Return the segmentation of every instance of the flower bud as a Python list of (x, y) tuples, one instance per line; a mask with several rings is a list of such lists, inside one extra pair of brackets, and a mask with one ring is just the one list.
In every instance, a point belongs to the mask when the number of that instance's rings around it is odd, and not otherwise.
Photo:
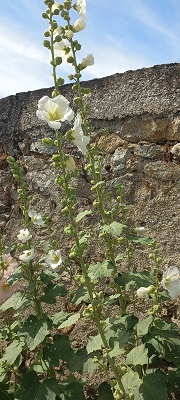
[(45, 39), (43, 43), (44, 47), (45, 47), (49, 49), (50, 49), (50, 41), (46, 40)]
[(42, 18), (47, 19), (49, 18), (47, 13), (42, 13)]
[(62, 57), (56, 57), (55, 60), (56, 65), (58, 65), (62, 64)]
[(67, 58), (67, 62), (70, 63), (72, 63), (73, 65), (74, 61), (74, 58), (71, 56)]
[(44, 33), (45, 38), (46, 37), (49, 37), (50, 35), (50, 31), (48, 30), (47, 29)]
[(52, 146), (53, 144), (53, 140), (50, 138), (43, 138), (42, 141), (43, 144), (47, 146)]

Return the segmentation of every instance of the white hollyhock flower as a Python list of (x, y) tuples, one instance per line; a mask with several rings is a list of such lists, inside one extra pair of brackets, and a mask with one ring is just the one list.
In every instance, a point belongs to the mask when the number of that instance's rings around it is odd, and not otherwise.
[(40, 226), (44, 226), (45, 224), (43, 220), (41, 215), (34, 210), (28, 210), (28, 215), (31, 219), (32, 222), (36, 225)]
[(31, 249), (23, 251), (23, 254), (19, 256), (19, 259), (25, 263), (27, 263), (34, 258), (34, 248)]
[(78, 32), (84, 29), (86, 25), (84, 20), (85, 19), (81, 18), (79, 19), (74, 23), (73, 28), (74, 32)]
[(31, 240), (32, 236), (29, 231), (28, 229), (21, 229), (19, 232), (19, 234), (17, 236), (19, 240), (23, 243), (26, 243), (30, 238)]
[(81, 66), (82, 69), (86, 68), (88, 66), (92, 66), (94, 63), (94, 58), (93, 54), (89, 54), (84, 58), (82, 59)]
[(75, 170), (76, 168), (75, 162), (72, 156), (69, 156), (67, 160), (66, 161), (66, 171), (70, 172)]
[(48, 253), (47, 257), (45, 259), (45, 263), (51, 267), (53, 269), (57, 268), (62, 262), (61, 254), (60, 250), (50, 250)]
[[(65, 39), (63, 39), (60, 41), (55, 42), (53, 46), (54, 48), (54, 56), (56, 57), (60, 57), (62, 58), (62, 62), (67, 61), (67, 59), (68, 57), (73, 56), (72, 51), (66, 52), (65, 49), (66, 48), (68, 47)], [(71, 32), (70, 30), (67, 32)], [(70, 33), (70, 37), (72, 37), (71, 35)], [(67, 36), (68, 38), (68, 35)]]
[(38, 105), (38, 110), (36, 113), (37, 117), (42, 120), (46, 121), (50, 127), (55, 129), (59, 129), (61, 125), (61, 121), (66, 121), (64, 120), (70, 121), (74, 118), (74, 114), (73, 110), (69, 107), (69, 102), (64, 96), (60, 95), (56, 96), (58, 97), (52, 98), (47, 97), (49, 96), (44, 96), (39, 100)]
[(77, 0), (76, 5), (75, 3), (75, 8), (78, 13), (84, 18), (86, 18), (86, 0)]
[(83, 132), (81, 124), (82, 124), (82, 119), (80, 115), (81, 114), (77, 114), (76, 118), (75, 119), (74, 126), (72, 130), (73, 143), (77, 146), (84, 156), (85, 154), (86, 156), (86, 151), (87, 151), (86, 147), (90, 140), (90, 138), (84, 135)]
[(175, 266), (169, 266), (163, 274), (162, 280), (161, 283), (162, 287), (168, 291), (171, 298), (174, 300), (180, 295), (180, 273), (179, 269)]
[(136, 293), (138, 297), (144, 298), (148, 298), (149, 296), (149, 294), (151, 290), (152, 286), (148, 286), (150, 287), (140, 287), (139, 290), (138, 288)]

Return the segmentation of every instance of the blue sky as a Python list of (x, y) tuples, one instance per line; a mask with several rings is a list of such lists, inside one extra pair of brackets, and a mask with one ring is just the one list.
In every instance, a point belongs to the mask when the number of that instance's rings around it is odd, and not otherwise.
[[(79, 54), (80, 59), (89, 53), (93, 53), (95, 60), (94, 66), (88, 67), (83, 74), (84, 80), (102, 77), (132, 69), (142, 68), (164, 63), (180, 62), (180, 0), (87, 0), (87, 17), (85, 30), (77, 34), (77, 38), (82, 45), (82, 50)], [(43, 31), (48, 29), (48, 21), (42, 19), (41, 15), (45, 8), (43, 0), (0, 0), (0, 98), (20, 92), (52, 86), (53, 82), (49, 61), (50, 57), (49, 51), (43, 47), (42, 43), (44, 39)], [(71, 71), (69, 64), (63, 64), (59, 74), (65, 78)]]

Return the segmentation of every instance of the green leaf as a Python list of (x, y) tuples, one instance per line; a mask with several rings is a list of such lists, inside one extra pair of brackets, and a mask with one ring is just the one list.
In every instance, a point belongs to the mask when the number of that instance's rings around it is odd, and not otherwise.
[(72, 371), (70, 372), (74, 372), (76, 371), (82, 373), (82, 374), (87, 373), (91, 376), (97, 367), (98, 367), (96, 363), (93, 362), (94, 355), (95, 356), (97, 356), (97, 352), (94, 352), (90, 354), (87, 354), (87, 352), (86, 348), (84, 348), (77, 350), (77, 351), (74, 355), (70, 360), (68, 364), (68, 368)]
[(14, 396), (12, 394), (8, 393), (8, 385), (1, 383), (0, 384), (0, 399), (3, 400), (13, 400), (14, 398)]
[(148, 316), (148, 317), (144, 319), (139, 321), (137, 325), (137, 335), (139, 336), (143, 336), (147, 334), (149, 330), (149, 326), (150, 326), (153, 320), (153, 316), (152, 315)]
[(168, 400), (168, 397), (166, 383), (166, 378), (165, 374), (161, 371), (157, 369), (156, 371), (143, 376), (143, 382), (140, 388), (140, 392), (143, 396), (143, 400)]
[(115, 282), (120, 286), (124, 288), (122, 289), (129, 290), (131, 285), (135, 286), (137, 288), (144, 286), (142, 287), (147, 287), (151, 285), (155, 285), (155, 277), (148, 271), (142, 271), (144, 272), (134, 273), (129, 274), (123, 272), (122, 274), (118, 274), (118, 276), (115, 280)]
[(91, 214), (93, 212), (90, 210), (86, 210), (82, 212), (77, 215), (75, 221), (76, 219), (76, 223), (77, 222), (81, 221), (84, 217)]
[(68, 292), (64, 287), (58, 284), (52, 284), (54, 283), (50, 284), (44, 289), (44, 293), (45, 293), (41, 298), (42, 302), (44, 302), (48, 304), (52, 304), (56, 303), (56, 298), (57, 296), (64, 297)]
[(142, 245), (150, 245), (148, 244), (152, 242), (152, 238), (148, 237), (142, 237), (135, 235), (130, 235), (126, 237), (128, 241), (135, 243), (133, 244)]
[(17, 244), (15, 243), (11, 245), (3, 251), (3, 255), (9, 254), (13, 251), (16, 250), (17, 246)]
[(55, 379), (49, 379), (45, 380), (41, 383), (38, 379), (37, 375), (35, 371), (31, 371), (23, 376), (23, 380), (22, 384), (24, 389), (25, 389), (18, 400), (56, 400), (57, 396), (60, 394), (57, 382)]
[(55, 366), (58, 367), (59, 365), (60, 360), (66, 361), (70, 360), (73, 356), (74, 355), (74, 351), (71, 347), (71, 346), (68, 335), (62, 335), (58, 334), (60, 335), (55, 335), (53, 339), (53, 343), (51, 345), (50, 343), (45, 346), (43, 350), (43, 360), (47, 360)]
[(61, 312), (56, 313), (51, 317), (50, 317), (54, 325), (58, 325), (62, 323), (69, 317), (69, 313), (64, 311), (59, 311)]
[(97, 350), (101, 350), (103, 344), (100, 334), (99, 334), (95, 336), (89, 336), (89, 338), (88, 343), (86, 347), (87, 351), (87, 354), (89, 354)]
[(29, 349), (32, 350), (36, 348), (40, 343), (42, 343), (45, 338), (49, 333), (51, 331), (52, 325), (52, 321), (45, 316), (42, 316), (39, 320), (36, 316), (32, 315), (31, 314), (25, 322), (20, 332), (24, 334), (24, 336), (25, 340)]
[(119, 355), (123, 354), (125, 351), (126, 346), (130, 343), (132, 343), (134, 338), (131, 332), (123, 331), (117, 331), (116, 335), (113, 336), (115, 337), (110, 337), (109, 342), (109, 344), (112, 349), (110, 353), (109, 353), (111, 357), (116, 357)]
[(111, 295), (107, 297), (105, 297), (104, 302), (104, 304), (109, 305), (113, 304), (116, 300), (118, 297), (119, 299), (119, 294), (117, 293), (118, 294)]
[(67, 327), (73, 325), (76, 321), (80, 319), (80, 313), (74, 313), (74, 314), (68, 317), (68, 319), (61, 323), (58, 328), (62, 328)]
[(1, 357), (0, 364), (0, 382), (3, 382), (6, 377), (7, 371), (7, 366), (2, 360), (2, 359)]
[(173, 393), (180, 392), (180, 368), (176, 369), (175, 369), (168, 372), (167, 377), (167, 382), (168, 392), (170, 393), (175, 392)]
[(10, 309), (8, 308), (12, 308), (17, 311), (20, 312), (24, 310), (29, 306), (30, 306), (31, 302), (28, 298), (27, 298), (20, 292), (14, 292), (11, 297), (5, 302), (1, 305), (0, 309), (4, 311)]
[(126, 226), (125, 224), (114, 221), (111, 224), (107, 225), (103, 225), (100, 230), (101, 233), (107, 233), (111, 235), (116, 238), (120, 236), (123, 230)]
[(58, 385), (60, 386), (61, 398), (60, 396), (61, 400), (85, 400), (85, 397), (83, 391), (83, 387), (81, 383), (79, 382), (71, 382), (63, 388), (63, 386), (62, 384)]
[(114, 267), (112, 263), (106, 260), (105, 261), (96, 263), (97, 264), (90, 265), (89, 270), (88, 268), (88, 273), (89, 277), (93, 280), (94, 279), (100, 278), (98, 279), (110, 277), (112, 274), (114, 270)]
[[(129, 371), (122, 376), (122, 383), (124, 387), (126, 393), (130, 395), (134, 394), (133, 400), (145, 400), (141, 395), (139, 392), (139, 389), (142, 382), (139, 378), (139, 377), (138, 373), (131, 370), (132, 371)], [(154, 400), (153, 396), (150, 400)]]
[(177, 343), (170, 343), (165, 341), (164, 346), (165, 353), (164, 358), (169, 361), (173, 363), (176, 367), (180, 367), (180, 339), (179, 341), (177, 337)]
[(123, 259), (127, 258), (127, 254), (125, 253), (119, 253), (115, 258), (115, 260), (116, 262)]
[(20, 354), (23, 348), (24, 344), (23, 338), (19, 340), (14, 340), (5, 350), (4, 354), (2, 358), (2, 361), (6, 361), (8, 364), (12, 365)]
[(89, 296), (87, 291), (85, 287), (82, 285), (80, 285), (77, 289), (70, 297), (70, 301), (73, 303), (78, 305), (79, 304), (84, 301), (85, 302), (89, 300)]
[(47, 270), (41, 272), (40, 276), (40, 280), (44, 282), (47, 286), (49, 284), (54, 280), (59, 280), (59, 275), (56, 271), (51, 269), (47, 269)]
[(144, 347), (146, 346), (143, 344), (139, 346), (132, 349), (127, 355), (126, 359), (126, 363), (129, 365), (142, 365), (147, 364), (148, 359), (147, 355), (148, 353), (148, 349)]
[(98, 399), (96, 400), (112, 400), (114, 399), (110, 385), (109, 386), (108, 382), (103, 382), (99, 385), (98, 390)]

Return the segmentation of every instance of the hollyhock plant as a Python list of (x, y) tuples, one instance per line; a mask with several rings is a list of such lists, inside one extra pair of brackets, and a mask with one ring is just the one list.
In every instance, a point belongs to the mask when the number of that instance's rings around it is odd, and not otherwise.
[(76, 11), (84, 18), (86, 18), (86, 0), (77, 0), (77, 1), (74, 7), (75, 7)]
[(60, 250), (50, 250), (48, 253), (47, 257), (45, 259), (45, 263), (53, 269), (57, 268), (62, 262), (61, 254)]
[(175, 266), (169, 266), (163, 274), (161, 284), (164, 289), (167, 290), (172, 300), (175, 300), (180, 294), (180, 273), (179, 269)]
[(36, 113), (37, 117), (41, 120), (46, 121), (51, 128), (58, 129), (62, 126), (60, 121), (70, 121), (74, 118), (74, 114), (73, 110), (69, 107), (69, 102), (64, 96), (60, 95), (56, 96), (58, 97), (52, 98), (47, 97), (49, 96), (44, 96), (39, 100), (38, 105), (38, 109)]
[(14, 292), (17, 289), (18, 285), (19, 284), (15, 284), (11, 286), (9, 286), (7, 279), (11, 276), (15, 269), (18, 264), (16, 260), (12, 258), (10, 254), (8, 254), (2, 256), (3, 266), (4, 267), (3, 271), (0, 272), (0, 302), (3, 302), (7, 300)]
[(19, 256), (19, 259), (25, 263), (27, 263), (34, 258), (34, 248), (30, 248), (32, 249), (25, 250), (24, 249), (23, 254)]
[(28, 229), (21, 229), (18, 235), (17, 236), (19, 240), (23, 243), (26, 243), (30, 238), (31, 240), (32, 236), (29, 231)]
[(40, 226), (44, 226), (45, 224), (43, 220), (41, 215), (34, 210), (28, 210), (28, 215), (31, 219), (32, 222), (36, 225)]
[(75, 119), (74, 126), (72, 130), (72, 135), (71, 135), (73, 139), (72, 138), (73, 143), (77, 146), (84, 156), (85, 154), (86, 156), (86, 151), (87, 151), (86, 147), (88, 144), (90, 140), (90, 138), (84, 135), (83, 132), (81, 124), (82, 124), (82, 119), (80, 115), (81, 114), (77, 114), (77, 115)]

